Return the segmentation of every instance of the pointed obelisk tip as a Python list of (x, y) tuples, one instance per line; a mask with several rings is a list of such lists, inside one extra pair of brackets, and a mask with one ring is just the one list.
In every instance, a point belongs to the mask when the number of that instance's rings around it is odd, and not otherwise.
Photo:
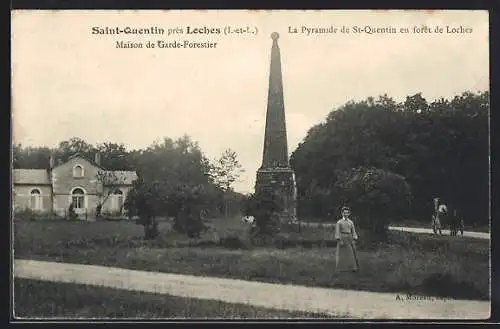
[(271, 35), (271, 37), (273, 40), (277, 40), (279, 38), (279, 34), (277, 32), (273, 32)]

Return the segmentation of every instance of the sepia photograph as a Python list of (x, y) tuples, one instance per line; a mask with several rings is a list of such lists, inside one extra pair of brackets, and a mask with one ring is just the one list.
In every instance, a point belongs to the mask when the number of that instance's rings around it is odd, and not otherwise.
[(483, 10), (11, 10), (11, 203), (12, 319), (21, 321), (86, 320), (281, 320), (488, 320), (491, 314), (490, 139), (489, 13)]

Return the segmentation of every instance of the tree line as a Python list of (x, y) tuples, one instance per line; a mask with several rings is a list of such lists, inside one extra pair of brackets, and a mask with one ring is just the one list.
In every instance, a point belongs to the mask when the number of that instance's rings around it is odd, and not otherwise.
[(233, 184), (239, 177), (243, 170), (238, 160), (236, 152), (228, 148), (216, 159), (209, 159), (202, 151), (197, 142), (186, 135), (175, 140), (168, 138), (154, 142), (149, 146), (143, 149), (128, 150), (123, 144), (107, 142), (94, 145), (76, 137), (60, 142), (56, 148), (42, 147), (24, 147), (18, 144), (13, 146), (13, 168), (48, 169), (51, 155), (56, 159), (56, 164), (65, 161), (77, 152), (93, 161), (96, 152), (100, 152), (100, 164), (105, 168), (111, 170), (132, 170), (136, 171), (140, 179), (135, 183), (134, 188), (126, 203), (132, 212), (136, 211), (133, 204), (140, 204), (139, 195), (143, 193), (155, 216), (175, 216), (172, 203), (175, 195), (185, 192), (189, 189), (203, 191), (204, 213), (209, 216), (225, 215), (229, 216), (240, 212), (241, 204), (244, 199), (243, 195), (233, 190)]
[[(433, 197), (439, 197), (453, 209), (458, 211), (467, 224), (487, 224), (489, 219), (489, 92), (466, 92), (451, 99), (442, 98), (429, 102), (419, 93), (398, 102), (386, 95), (355, 102), (351, 101), (329, 113), (325, 121), (312, 127), (289, 158), (296, 175), (298, 198), (298, 212), (300, 220), (336, 218), (341, 205), (351, 205), (362, 226), (370, 228), (375, 232), (381, 231), (388, 222), (407, 218), (429, 223), (433, 208)], [(192, 235), (200, 228), (199, 215), (233, 215), (255, 203), (262, 211), (262, 204), (233, 191), (232, 186), (243, 170), (238, 161), (236, 152), (228, 148), (218, 159), (207, 159), (197, 142), (186, 135), (176, 140), (165, 138), (139, 150), (127, 150), (123, 144), (113, 143), (90, 144), (78, 137), (63, 141), (55, 148), (13, 146), (13, 168), (48, 168), (50, 153), (62, 162), (77, 152), (92, 158), (95, 152), (101, 152), (101, 166), (116, 170), (136, 170), (139, 177), (125, 205), (132, 212), (142, 212), (146, 227), (153, 232), (155, 223), (149, 219), (162, 214), (177, 217), (177, 229)]]
[(312, 127), (291, 156), (291, 163), (296, 173), (297, 181), (299, 215), (303, 218), (323, 218), (332, 214), (338, 217), (338, 210), (345, 202), (354, 205), (361, 217), (377, 217), (381, 220), (410, 219), (429, 222), (433, 207), (433, 198), (438, 197), (463, 216), (466, 223), (487, 224), (489, 219), (489, 92), (465, 92), (451, 99), (440, 98), (429, 103), (420, 93), (406, 97), (406, 101), (398, 102), (386, 95), (357, 102), (352, 101), (329, 113), (325, 121)]

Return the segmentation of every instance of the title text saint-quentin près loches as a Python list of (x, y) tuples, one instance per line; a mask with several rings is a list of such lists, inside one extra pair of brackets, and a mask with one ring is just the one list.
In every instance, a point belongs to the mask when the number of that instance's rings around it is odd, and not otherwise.
[(144, 27), (132, 27), (128, 26), (122, 27), (107, 27), (93, 26), (91, 29), (91, 33), (95, 35), (118, 35), (122, 34), (131, 35), (158, 35), (185, 34), (222, 34), (222, 28), (210, 28), (205, 26), (201, 27), (197, 27), (187, 26), (185, 28), (179, 27), (166, 29), (158, 26)]

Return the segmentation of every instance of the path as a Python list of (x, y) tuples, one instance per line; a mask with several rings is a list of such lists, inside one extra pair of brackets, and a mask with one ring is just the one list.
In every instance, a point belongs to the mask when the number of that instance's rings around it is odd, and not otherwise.
[(397, 300), (397, 294), (368, 292), (336, 289), (316, 288), (290, 285), (274, 284), (230, 279), (138, 271), (107, 267), (26, 260), (15, 260), (14, 271), (16, 277), (57, 282), (67, 282), (96, 285), (120, 289), (169, 294), (175, 296), (224, 301), (224, 302), (249, 304), (255, 306), (292, 311), (303, 311), (315, 313), (324, 313), (334, 317), (349, 318), (376, 319), (486, 319), (490, 317), (490, 303), (482, 301), (450, 300), (406, 300), (406, 294), (399, 295), (404, 300)]
[[(389, 229), (393, 230), (397, 230), (406, 232), (419, 233), (432, 234), (434, 230), (427, 228), (402, 227), (389, 226)], [(464, 231), (463, 237), (468, 237), (480, 239), (490, 239), (490, 233), (480, 232)], [(443, 229), (442, 232), (445, 235), (450, 235), (450, 230), (448, 229)], [(457, 238), (461, 237), (459, 232), (459, 234)]]
[[(406, 227), (398, 226), (389, 226), (388, 228), (391, 230), (408, 232), (412, 233), (423, 234), (433, 234), (433, 230), (429, 228)], [(479, 239), (490, 239), (490, 233), (468, 231), (464, 231), (464, 237), (476, 238)], [(305, 222), (301, 222), (301, 225), (315, 226), (332, 227), (336, 224), (333, 223), (321, 223)], [(445, 235), (450, 235), (450, 229), (443, 229), (442, 232)], [(460, 237), (460, 232), (458, 237)]]

